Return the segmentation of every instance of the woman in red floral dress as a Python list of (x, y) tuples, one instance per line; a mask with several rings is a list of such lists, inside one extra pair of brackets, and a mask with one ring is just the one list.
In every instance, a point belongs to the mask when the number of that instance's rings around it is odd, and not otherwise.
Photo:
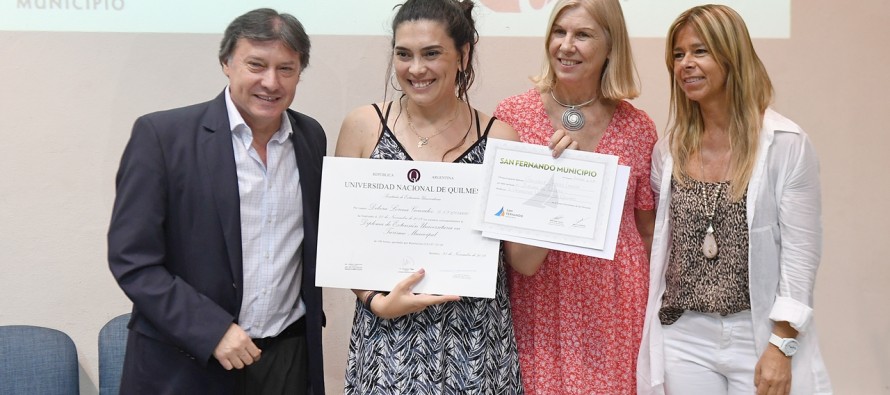
[(619, 164), (632, 167), (622, 215), (616, 254), (614, 261), (506, 242), (507, 260), (533, 269), (510, 273), (511, 301), (523, 383), (527, 394), (634, 394), (636, 387), (636, 364), (644, 318), (649, 280), (648, 255), (654, 221), (654, 202), (649, 183), (651, 153), (657, 138), (654, 124), (646, 114), (624, 100), (638, 96), (639, 89), (623, 16), (618, 0), (561, 0), (556, 5), (551, 16), (545, 45), (547, 56), (541, 76), (535, 79), (535, 88), (499, 103), (494, 115), (515, 129), (523, 142), (550, 146), (555, 157), (566, 149), (576, 149), (619, 156)]

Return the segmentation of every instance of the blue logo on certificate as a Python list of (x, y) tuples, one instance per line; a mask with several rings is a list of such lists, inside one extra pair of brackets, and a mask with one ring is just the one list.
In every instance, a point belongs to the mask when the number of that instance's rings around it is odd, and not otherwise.
[(496, 214), (495, 212), (495, 216), (503, 217), (505, 214), (505, 209), (502, 207)]

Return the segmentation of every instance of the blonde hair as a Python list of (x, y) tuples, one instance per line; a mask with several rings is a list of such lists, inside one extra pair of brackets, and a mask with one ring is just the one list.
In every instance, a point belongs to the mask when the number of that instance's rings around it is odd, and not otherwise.
[(545, 53), (541, 75), (531, 78), (539, 92), (545, 92), (551, 90), (556, 83), (556, 76), (550, 65), (549, 47), (553, 30), (553, 25), (564, 10), (576, 7), (581, 7), (588, 12), (598, 25), (602, 27), (605, 32), (609, 52), (603, 72), (600, 78), (600, 93), (602, 97), (612, 100), (634, 99), (640, 94), (639, 84), (623, 13), (618, 0), (561, 0), (554, 6), (549, 19), (544, 47)]
[(685, 170), (691, 154), (699, 149), (704, 128), (702, 113), (698, 103), (688, 99), (675, 79), (673, 50), (679, 31), (688, 25), (695, 31), (726, 75), (725, 92), (728, 104), (730, 146), (731, 150), (730, 197), (732, 201), (739, 201), (744, 195), (754, 167), (763, 115), (772, 99), (773, 87), (765, 68), (755, 51), (744, 21), (731, 7), (710, 4), (691, 8), (678, 16), (669, 29), (665, 55), (665, 59), (671, 82), (671, 97), (668, 132), (670, 139), (670, 150), (674, 159), (673, 172), (676, 181), (683, 184), (687, 174)]

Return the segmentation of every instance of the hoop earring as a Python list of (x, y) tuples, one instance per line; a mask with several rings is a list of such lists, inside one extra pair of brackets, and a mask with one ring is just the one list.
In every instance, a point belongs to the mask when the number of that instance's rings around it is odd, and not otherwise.
[(403, 92), (399, 84), (398, 86), (394, 80), (395, 74), (393, 70), (389, 78), (389, 83), (391, 87), (395, 90), (399, 92)]

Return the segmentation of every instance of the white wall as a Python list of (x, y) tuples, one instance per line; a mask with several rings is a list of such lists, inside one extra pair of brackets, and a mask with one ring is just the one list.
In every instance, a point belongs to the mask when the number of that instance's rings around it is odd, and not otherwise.
[[(113, 177), (133, 120), (140, 114), (212, 99), (226, 84), (215, 58), (220, 35), (0, 32), (0, 82), (0, 169), (3, 173), (0, 201), (0, 324), (30, 324), (57, 328), (71, 335), (79, 349), (82, 394), (97, 394), (97, 333), (106, 320), (129, 310), (129, 304), (106, 269), (105, 238), (113, 197)], [(885, 263), (890, 251), (886, 238), (890, 211), (884, 202), (890, 193), (886, 147), (890, 147), (887, 119), (890, 60), (890, 27), (882, 21), (890, 14), (890, 2), (879, 0), (840, 2), (828, 0), (792, 1), (792, 39), (761, 39), (754, 42), (777, 87), (776, 108), (808, 130), (821, 157), (824, 201), (825, 246), (823, 264), (817, 283), (816, 314), (824, 355), (838, 394), (890, 394), (890, 318), (884, 305), (890, 298), (890, 267)], [(389, 37), (314, 36), (310, 69), (306, 70), (293, 108), (316, 117), (327, 130), (331, 154), (342, 116), (353, 107), (382, 99)], [(540, 39), (483, 37), (479, 50), (480, 75), (471, 99), (477, 107), (489, 113), (500, 99), (529, 88), (526, 77), (538, 71), (543, 45)], [(634, 39), (633, 45), (645, 93), (633, 104), (649, 112), (661, 131), (666, 123), (668, 92), (662, 39)], [(325, 290), (329, 326), (325, 334), (326, 366), (329, 394), (341, 392), (353, 298), (348, 291)]]

